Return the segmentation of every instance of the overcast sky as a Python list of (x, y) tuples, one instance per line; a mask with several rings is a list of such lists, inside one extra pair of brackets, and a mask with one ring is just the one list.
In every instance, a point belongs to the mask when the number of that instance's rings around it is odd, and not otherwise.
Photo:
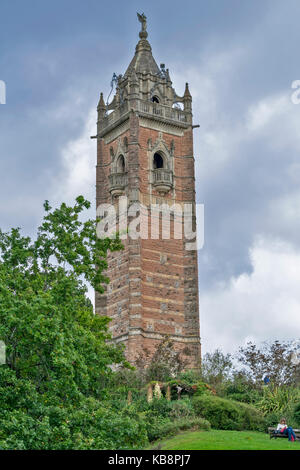
[[(205, 205), (205, 246), (199, 253), (200, 303), (201, 334), (204, 353), (219, 347), (231, 353), (248, 340), (294, 339), (300, 335), (300, 106), (292, 103), (292, 82), (300, 78), (299, 40), (300, 0), (206, 0), (122, 1), (106, 2), (99, 0), (0, 0), (0, 80), (5, 81), (7, 88), (6, 105), (0, 105), (0, 225), (3, 230), (18, 225), (31, 235), (41, 219), (43, 200), (48, 199), (54, 203), (71, 200), (81, 193), (94, 203), (95, 185), (96, 143), (88, 137), (96, 132), (96, 108), (101, 90), (107, 98), (113, 72), (124, 73), (134, 53), (140, 27), (135, 11), (144, 12), (148, 19), (149, 40), (157, 63), (165, 62), (178, 95), (183, 95), (185, 81), (189, 82), (193, 101), (194, 122), (202, 127), (195, 130), (195, 147), (197, 200)], [(96, 205), (90, 210), (93, 218)]]

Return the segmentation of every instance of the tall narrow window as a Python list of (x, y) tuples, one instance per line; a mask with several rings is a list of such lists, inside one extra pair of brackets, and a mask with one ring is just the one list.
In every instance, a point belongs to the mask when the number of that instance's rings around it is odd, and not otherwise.
[(121, 155), (118, 157), (117, 166), (117, 173), (124, 173), (125, 171), (125, 160), (123, 155)]
[(155, 153), (153, 159), (153, 168), (156, 169), (163, 168), (164, 166), (164, 162), (163, 158), (159, 153)]

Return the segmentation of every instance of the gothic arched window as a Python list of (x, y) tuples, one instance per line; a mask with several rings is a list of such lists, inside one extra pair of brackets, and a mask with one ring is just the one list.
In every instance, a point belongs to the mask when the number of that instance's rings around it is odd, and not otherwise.
[(153, 157), (153, 168), (155, 169), (164, 168), (164, 160), (160, 153), (155, 153)]
[(152, 97), (151, 101), (155, 103), (159, 103), (159, 99), (156, 95)]
[(125, 173), (125, 160), (123, 155), (121, 155), (118, 157), (117, 164), (117, 173)]

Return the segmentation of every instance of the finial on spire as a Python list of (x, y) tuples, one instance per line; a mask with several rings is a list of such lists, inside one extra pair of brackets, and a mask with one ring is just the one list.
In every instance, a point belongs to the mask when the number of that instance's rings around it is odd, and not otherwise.
[(137, 16), (142, 26), (142, 28), (139, 34), (139, 37), (142, 39), (146, 39), (148, 35), (147, 30), (147, 18), (144, 13), (141, 14), (137, 12)]
[(99, 102), (97, 108), (99, 119), (103, 119), (105, 117), (106, 109), (105, 103), (104, 101), (103, 94), (101, 91)]
[(99, 102), (98, 104), (98, 108), (103, 109), (105, 109), (105, 104), (103, 94), (101, 91), (100, 96)]
[(189, 89), (188, 83), (186, 83), (184, 97), (187, 98), (191, 98), (191, 95)]
[(183, 100), (184, 108), (185, 111), (191, 112), (192, 108), (192, 97), (189, 90), (188, 83), (186, 83), (185, 92), (183, 96)]

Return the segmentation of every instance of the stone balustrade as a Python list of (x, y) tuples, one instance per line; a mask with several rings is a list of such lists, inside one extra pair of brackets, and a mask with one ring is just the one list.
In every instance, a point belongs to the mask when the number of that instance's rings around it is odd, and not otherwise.
[(110, 191), (112, 195), (121, 195), (125, 189), (128, 183), (127, 173), (113, 173), (109, 175), (109, 181)]
[[(137, 99), (137, 111), (143, 115), (153, 116), (171, 122), (183, 125), (187, 125), (192, 123), (192, 117), (191, 113), (185, 111), (178, 108), (174, 108), (149, 101)], [(103, 131), (108, 128), (116, 122), (121, 118), (127, 114), (130, 109), (129, 106), (129, 101), (126, 100), (117, 108), (109, 114), (105, 116), (101, 122), (101, 130)]]
[(162, 168), (160, 168), (152, 171), (152, 183), (156, 190), (161, 193), (165, 193), (169, 191), (173, 186), (173, 172), (170, 170)]
[(160, 117), (170, 121), (174, 121), (188, 124), (191, 120), (191, 114), (178, 108), (174, 108), (149, 101), (139, 100), (138, 103), (138, 110), (143, 113), (155, 116), (156, 117)]

